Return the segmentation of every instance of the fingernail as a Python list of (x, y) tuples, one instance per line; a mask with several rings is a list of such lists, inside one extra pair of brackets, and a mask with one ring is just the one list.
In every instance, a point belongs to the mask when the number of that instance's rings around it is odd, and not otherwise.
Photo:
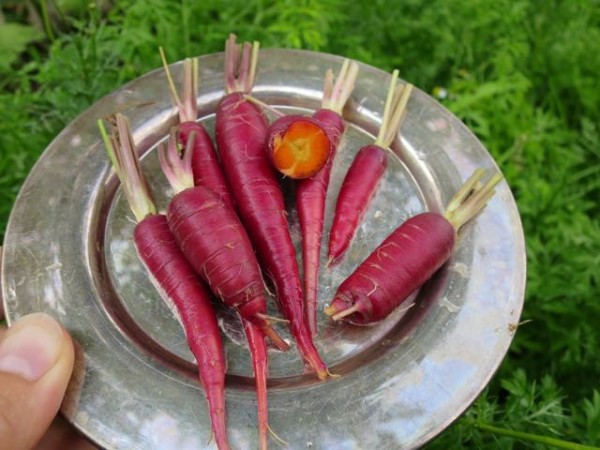
[(57, 361), (63, 342), (64, 337), (61, 326), (51, 317), (42, 313), (35, 313), (22, 318), (9, 328), (0, 344), (0, 372), (17, 375), (29, 381), (36, 381), (48, 372)]

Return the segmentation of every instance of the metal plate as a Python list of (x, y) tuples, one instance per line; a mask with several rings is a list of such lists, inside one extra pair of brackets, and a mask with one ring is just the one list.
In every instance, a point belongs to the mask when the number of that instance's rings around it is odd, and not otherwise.
[[(132, 242), (133, 219), (106, 157), (96, 127), (96, 119), (119, 110), (128, 115), (160, 208), (164, 208), (171, 193), (158, 168), (155, 147), (176, 121), (163, 70), (155, 70), (100, 100), (71, 123), (48, 147), (26, 181), (15, 204), (6, 233), (2, 285), (6, 313), (9, 323), (33, 311), (44, 311), (60, 319), (78, 343), (79, 352), (76, 370), (63, 409), (68, 420), (102, 447), (126, 449), (184, 449), (212, 447), (205, 404), (195, 373), (195, 364), (178, 323), (151, 283), (138, 260)], [(356, 327), (331, 324), (321, 313), (318, 346), (331, 371), (342, 376), (322, 383), (305, 372), (296, 352), (270, 352), (270, 426), (294, 449), (390, 449), (419, 447), (442, 431), (467, 408), (489, 381), (507, 351), (522, 309), (525, 279), (524, 241), (519, 215), (509, 188), (503, 181), (486, 209), (460, 232), (455, 255), (417, 295), (411, 308), (403, 309), (374, 327)], [(458, 188), (476, 167), (498, 170), (492, 158), (471, 132), (455, 117), (425, 93), (414, 90), (400, 136), (393, 145), (390, 166), (344, 263), (331, 269), (322, 266), (319, 300), (324, 307), (339, 284), (378, 243), (406, 218), (427, 209), (441, 211)], [(261, 51), (255, 96), (286, 111), (311, 111), (319, 107), (324, 73), (329, 67), (338, 72), (342, 58), (320, 53), (271, 49)], [(372, 141), (380, 120), (390, 75), (361, 64), (358, 84), (344, 112), (349, 126), (337, 157), (327, 202), (326, 234), (337, 193), (345, 172), (358, 148)], [(250, 360), (235, 323), (226, 314), (221, 318), (226, 333), (228, 359), (227, 396), (229, 436), (234, 449), (249, 449), (257, 447), (255, 400)], [(223, 93), (223, 54), (200, 57), (200, 119), (212, 133), (215, 107)], [(295, 245), (300, 239), (295, 211), (290, 207), (290, 224)], [(173, 69), (177, 77), (182, 64), (175, 64)]]

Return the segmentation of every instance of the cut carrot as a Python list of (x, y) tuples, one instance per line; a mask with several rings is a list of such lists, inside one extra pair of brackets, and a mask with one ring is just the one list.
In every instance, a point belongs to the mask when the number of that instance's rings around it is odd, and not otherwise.
[[(283, 174), (291, 178), (298, 179), (310, 177), (319, 171), (326, 163), (331, 151), (331, 147), (329, 139), (321, 125), (311, 118), (297, 118), (290, 123), (290, 116), (286, 116), (273, 124), (271, 128), (270, 149), (273, 165)], [(288, 122), (281, 126), (277, 126), (281, 121)]]

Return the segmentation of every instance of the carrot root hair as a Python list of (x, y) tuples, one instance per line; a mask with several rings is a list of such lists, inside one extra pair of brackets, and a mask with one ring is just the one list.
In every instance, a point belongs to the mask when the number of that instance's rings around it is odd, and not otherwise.
[(277, 317), (276, 317), (265, 314), (258, 313), (256, 316), (263, 320), (277, 322), (288, 324), (289, 324), (290, 320)]
[(503, 178), (501, 174), (497, 173), (490, 177), (488, 181), (484, 183), (481, 180), (485, 174), (484, 169), (476, 169), (471, 176), (456, 193), (449, 203), (444, 215), (447, 220), (451, 223), (455, 230), (459, 229), (481, 211), (495, 192), (494, 188)]
[(289, 344), (282, 339), (270, 325), (267, 325), (260, 328), (264, 335), (269, 338), (274, 345), (281, 351), (288, 351), (290, 348)]
[[(337, 312), (331, 316), (334, 321), (338, 321), (360, 310), (360, 303), (356, 303), (351, 306), (351, 307), (341, 311)], [(325, 312), (327, 313), (327, 309)]]
[(267, 428), (270, 434), (281, 447), (287, 448), (290, 444), (279, 436), (277, 434), (270, 426), (271, 425), (267, 424)]
[(198, 74), (198, 62), (197, 58), (186, 58), (183, 63), (182, 88), (182, 98), (178, 95), (166, 58), (163, 48), (159, 47), (162, 62), (164, 67), (173, 101), (177, 107), (181, 124), (182, 123), (196, 120), (198, 113), (197, 99), (199, 79)]
[(227, 94), (237, 92), (250, 93), (254, 85), (258, 58), (259, 42), (255, 40), (252, 44), (248, 42), (241, 45), (236, 43), (236, 34), (230, 34), (225, 44), (225, 89)]
[(333, 378), (340, 378), (341, 376), (340, 374), (336, 374), (331, 372), (328, 370), (327, 371), (328, 377)]
[(323, 93), (322, 108), (331, 110), (341, 115), (342, 111), (354, 88), (358, 73), (359, 68), (357, 62), (345, 59), (336, 80), (331, 69), (326, 72), (324, 83)]
[(124, 191), (130, 207), (138, 222), (149, 216), (157, 213), (156, 207), (152, 197), (150, 188), (142, 171), (138, 155), (136, 150), (129, 120), (123, 115), (118, 113), (105, 118), (111, 130), (111, 136), (107, 132), (103, 122), (101, 118), (97, 122), (105, 148), (114, 169), (123, 186)]
[(397, 85), (399, 71), (394, 69), (388, 93), (386, 100), (381, 124), (378, 135), (374, 144), (382, 148), (386, 148), (390, 146), (398, 132), (405, 115), (406, 107), (413, 88), (411, 84), (402, 85), (402, 84)]

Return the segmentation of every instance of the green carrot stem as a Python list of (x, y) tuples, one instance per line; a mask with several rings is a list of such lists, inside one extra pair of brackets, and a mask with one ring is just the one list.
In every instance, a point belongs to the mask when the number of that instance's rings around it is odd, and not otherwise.
[(385, 147), (389, 147), (393, 141), (400, 128), (402, 122), (406, 114), (406, 107), (413, 88), (412, 84), (407, 84), (403, 86), (401, 85), (396, 88), (393, 102), (394, 108), (391, 116), (388, 121), (386, 133), (384, 136), (384, 141)]
[(343, 63), (337, 78), (334, 83), (333, 73), (329, 70), (326, 72), (323, 91), (322, 108), (331, 110), (341, 115), (343, 109), (353, 90), (355, 85), (359, 68), (357, 63), (346, 59)]
[(250, 70), (247, 82), (246, 92), (249, 92), (253, 89), (255, 81), (258, 61), (258, 57), (260, 44), (257, 40), (252, 43), (252, 50), (250, 66)]
[(495, 173), (484, 185), (480, 180), (486, 172), (481, 169), (477, 169), (458, 191), (450, 202), (444, 215), (457, 231), (467, 222), (479, 213), (485, 206), (494, 193), (494, 188), (503, 178), (501, 174)]
[(478, 168), (473, 173), (456, 193), (451, 200), (447, 206), (446, 210), (446, 214), (449, 215), (453, 214), (461, 204), (463, 204), (467, 197), (471, 195), (474, 190), (476, 185), (478, 184), (485, 173), (484, 169)]
[(260, 45), (257, 40), (252, 43), (236, 44), (236, 35), (230, 34), (225, 45), (225, 67), (224, 71), (225, 79), (225, 90), (227, 94), (237, 92), (249, 94), (252, 90), (255, 80), (258, 61), (258, 57)]
[(384, 110), (382, 118), (382, 123), (380, 127), (379, 132), (376, 139), (375, 144), (376, 145), (382, 146), (383, 142), (383, 138), (385, 134), (385, 126), (388, 122), (390, 114), (390, 110), (392, 106), (392, 100), (393, 100), (396, 83), (399, 75), (399, 70), (394, 70), (390, 81), (390, 85), (388, 90), (388, 94), (385, 101)]
[(178, 110), (180, 123), (196, 120), (198, 113), (197, 103), (198, 83), (198, 62), (197, 58), (186, 58), (183, 63), (182, 90), (182, 97), (180, 97), (171, 74), (169, 68), (163, 48), (159, 47), (161, 58), (166, 75), (172, 99)]
[(107, 153), (115, 171), (122, 184), (125, 195), (132, 211), (138, 222), (150, 215), (156, 214), (156, 208), (152, 198), (151, 192), (141, 168), (138, 155), (137, 155), (128, 119), (121, 114), (117, 113), (107, 119), (112, 129), (113, 134), (109, 136), (102, 120), (96, 121)]
[(398, 132), (404, 116), (407, 103), (412, 91), (412, 85), (409, 84), (405, 86), (400, 85), (396, 86), (399, 74), (399, 70), (394, 70), (392, 76), (384, 108), (380, 129), (374, 144), (382, 148), (386, 148), (390, 146)]

